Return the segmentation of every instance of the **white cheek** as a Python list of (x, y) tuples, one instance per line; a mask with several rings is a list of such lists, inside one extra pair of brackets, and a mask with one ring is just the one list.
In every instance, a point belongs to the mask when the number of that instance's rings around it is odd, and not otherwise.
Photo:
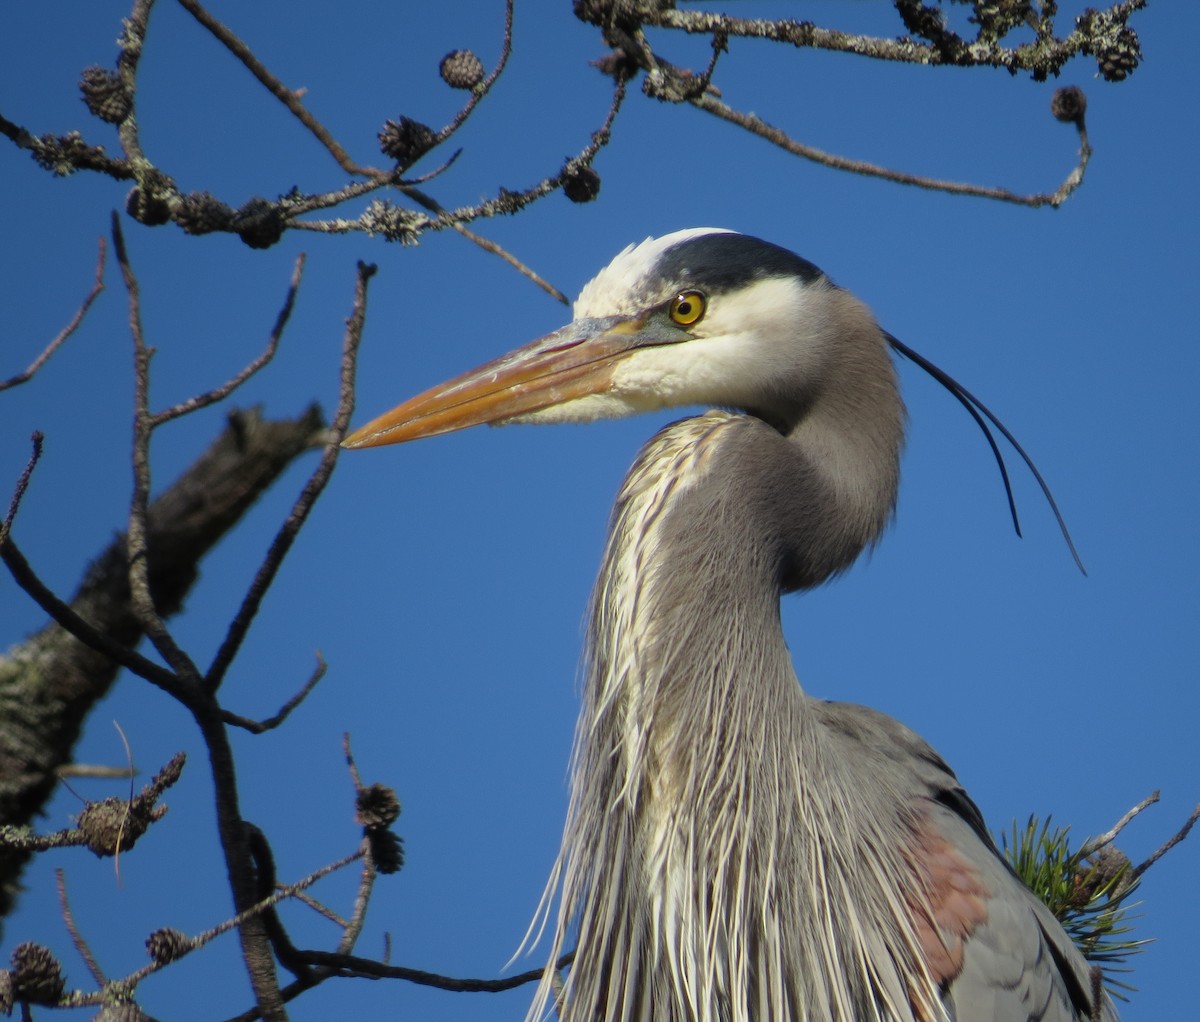
[(781, 382), (817, 373), (822, 353), (823, 317), (816, 314), (814, 296), (800, 284), (788, 277), (763, 280), (734, 295), (714, 295), (707, 317), (697, 329), (695, 339), (672, 345), (643, 349), (618, 366), (613, 375), (613, 390), (631, 402), (644, 402), (646, 407), (686, 404), (715, 404), (751, 407)]

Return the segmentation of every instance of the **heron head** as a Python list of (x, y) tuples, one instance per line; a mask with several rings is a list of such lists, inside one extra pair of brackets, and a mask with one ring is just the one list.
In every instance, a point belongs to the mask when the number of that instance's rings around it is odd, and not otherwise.
[(625, 416), (667, 407), (713, 404), (755, 413), (783, 430), (790, 427), (827, 385), (847, 351), (857, 346), (884, 374), (891, 374), (884, 338), (864, 305), (834, 286), (816, 266), (780, 247), (742, 234), (711, 228), (692, 228), (628, 247), (581, 290), (571, 323), (527, 345), (423, 393), (355, 431), (343, 444), (352, 448), (391, 444), (486, 423), (578, 421)]

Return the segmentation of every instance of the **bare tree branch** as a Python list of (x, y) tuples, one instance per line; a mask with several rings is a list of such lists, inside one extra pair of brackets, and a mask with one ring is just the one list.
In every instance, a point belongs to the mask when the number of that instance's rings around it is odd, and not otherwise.
[(104, 986), (106, 979), (90, 947), (78, 929), (68, 901), (64, 871), (58, 867), (55, 871), (56, 884), (62, 916), (76, 950), (84, 961), (95, 982), (99, 985)]
[(1092, 855), (1101, 848), (1112, 843), (1126, 826), (1138, 815), (1148, 807), (1160, 801), (1161, 795), (1157, 790), (1127, 811), (1109, 831), (1094, 837), (1085, 842), (1077, 852), (1078, 857), (1082, 859)]
[(299, 93), (286, 87), (276, 76), (272, 74), (243, 41), (195, 0), (178, 0), (179, 4), (187, 11), (236, 57), (267, 90), (281, 102), (313, 135), (330, 154), (345, 172), (352, 175), (379, 176), (382, 172), (375, 168), (359, 166), (333, 136), (301, 102)]
[(1144, 861), (1134, 868), (1133, 873), (1135, 877), (1139, 877), (1174, 847), (1186, 838), (1197, 821), (1200, 817), (1200, 805), (1197, 805), (1193, 810), (1181, 828)]
[(148, 22), (155, 0), (134, 0), (130, 14), (122, 23), (122, 34), (118, 41), (120, 51), (117, 61), (117, 78), (128, 100), (128, 109), (117, 125), (118, 133), (126, 159), (139, 183), (143, 182), (152, 166), (142, 148), (137, 119), (131, 115), (138, 86), (137, 76), (148, 30)]
[(99, 240), (97, 262), (93, 286), (69, 322), (46, 346), (42, 351), (26, 369), (4, 381), (0, 381), (0, 391), (22, 384), (30, 380), (67, 339), (75, 332), (82, 323), (89, 309), (104, 288), (103, 277), (106, 250), (105, 241), (102, 236)]
[(160, 770), (138, 795), (125, 798), (110, 797), (99, 801), (88, 801), (77, 818), (75, 826), (36, 836), (25, 826), (0, 825), (0, 848), (22, 851), (43, 851), (60, 848), (85, 846), (98, 856), (117, 856), (123, 850), (131, 849), (150, 826), (165, 814), (167, 808), (158, 804), (161, 795), (179, 779), (185, 760), (184, 753), (179, 753)]
[(131, 608), (142, 630), (174, 672), (179, 686), (191, 687), (199, 671), (174, 640), (156, 606), (150, 583), (150, 570), (148, 560), (148, 510), (151, 479), (149, 447), (154, 425), (149, 409), (149, 370), (152, 351), (145, 343), (142, 327), (139, 285), (128, 259), (118, 216), (114, 212), (111, 219), (115, 255), (128, 293), (129, 327), (134, 346), (134, 437), (132, 451), (134, 479), (127, 533), (127, 551)]
[(0, 526), (0, 548), (8, 538), (14, 520), (18, 512), (32, 475), (42, 454), (44, 436), (40, 431), (36, 431), (31, 435), (32, 453), (15, 486), (8, 510)]
[(343, 930), (348, 926), (348, 921), (326, 906), (313, 897), (304, 893), (296, 893), (295, 900), (309, 907), (315, 912), (333, 923)]
[[(120, 978), (96, 981), (104, 988), (93, 993), (80, 990), (66, 992), (59, 998), (58, 1007), (78, 1007), (101, 1005), (115, 991), (122, 991), (127, 998), (142, 981), (190, 952), (205, 946), (221, 936), (244, 925), (250, 920), (272, 909), (282, 901), (295, 897), (327, 876), (346, 867), (361, 858), (361, 851), (356, 851), (317, 870), (295, 883), (280, 886), (278, 890), (241, 912), (211, 928), (191, 937), (174, 930), (158, 930), (146, 942), (152, 958), (150, 963)], [(258, 1011), (252, 1013), (254, 1018), (263, 1018)]]
[[(439, 211), (437, 216), (432, 217), (393, 205), (385, 200), (373, 202), (359, 217), (352, 219), (294, 221), (289, 225), (294, 229), (336, 234), (354, 232), (381, 235), (389, 240), (413, 245), (426, 230), (442, 230), (466, 224), (482, 218), (515, 214), (542, 198), (558, 190), (585, 168), (589, 169), (599, 151), (610, 142), (613, 125), (625, 98), (627, 77), (623, 72), (617, 74), (611, 104), (602, 125), (593, 133), (589, 142), (576, 156), (566, 161), (560, 171), (521, 191), (501, 189), (496, 197), (468, 206), (448, 209), (421, 193), (412, 195), (415, 201)], [(329, 193), (329, 206), (339, 204), (346, 199), (375, 190), (373, 183), (357, 183), (338, 193)], [(400, 181), (396, 187), (406, 195), (417, 190)], [(313, 199), (305, 199), (302, 204), (306, 211), (318, 208)]]
[(365, 320), (368, 283), (377, 267), (358, 262), (354, 306), (348, 322), (343, 345), (339, 402), (321, 459), (273, 541), (205, 677), (205, 685), (210, 693), (218, 689), (287, 553), (332, 474), (340, 452), (339, 444), (346, 431), (353, 408), (357, 353)]
[(703, 94), (689, 99), (694, 106), (742, 128), (791, 153), (828, 167), (934, 191), (995, 200), (1032, 207), (1061, 205), (1081, 184), (1092, 152), (1082, 118), (1077, 123), (1081, 146), (1078, 163), (1053, 193), (1037, 193), (1025, 195), (1002, 188), (935, 179), (829, 153), (799, 142), (754, 114), (737, 111), (711, 95)]
[(62, 765), (57, 771), (58, 778), (65, 780), (72, 778), (105, 779), (130, 779), (137, 775), (137, 769), (133, 766), (123, 766), (119, 767), (96, 764), (83, 764), (74, 762)]
[(318, 651), (316, 667), (303, 687), (285, 702), (278, 712), (271, 717), (261, 721), (250, 719), (228, 711), (222, 711), (222, 721), (241, 728), (255, 734), (260, 734), (279, 727), (311, 692), (327, 672), (327, 664)]
[[(351, 978), (394, 979), (450, 992), (471, 993), (499, 993), (537, 982), (542, 978), (544, 967), (500, 979), (457, 978), (426, 971), (391, 965), (386, 962), (330, 952), (300, 951), (301, 955), (313, 964), (323, 966), (321, 981), (330, 978)], [(299, 980), (283, 989), (284, 1000), (290, 1001), (312, 987), (313, 983), (303, 984)], [(256, 1010), (252, 1009), (239, 1015), (231, 1017), (224, 1022), (255, 1022), (262, 1017)], [(556, 971), (566, 967), (573, 961), (574, 951), (561, 957), (555, 964)]]
[[(908, 36), (894, 39), (866, 36), (820, 28), (810, 22), (741, 18), (721, 13), (677, 9), (673, 6), (647, 4), (636, 12), (644, 25), (678, 30), (691, 34), (723, 33), (728, 36), (764, 40), (893, 62), (927, 65), (977, 66), (1032, 73), (1039, 81), (1056, 72), (1074, 57), (1095, 52), (1098, 42), (1114, 24), (1122, 27), (1134, 12), (1145, 7), (1148, 0), (1124, 0), (1101, 12), (1092, 12), (1093, 17), (1062, 38), (1054, 38), (1052, 5), (1042, 5), (1041, 13), (1030, 13), (1035, 25), (1035, 40), (1015, 47), (1005, 47), (998, 42), (1010, 29), (1024, 26), (1025, 18), (1011, 21), (998, 32), (995, 23), (980, 19), (977, 39), (967, 42), (942, 26), (935, 29), (933, 16), (915, 10), (921, 6), (913, 0), (895, 0), (895, 4), (913, 34), (925, 34), (929, 42), (921, 43)], [(583, 5), (589, 15), (597, 8), (609, 10), (609, 3)]]
[[(21, 825), (33, 819), (57, 784), (56, 770), (69, 761), (80, 726), (93, 705), (108, 691), (121, 665), (179, 697), (173, 674), (132, 650), (143, 634), (129, 604), (125, 541), (121, 536), (93, 561), (71, 602), (60, 600), (43, 584), (9, 536), (0, 546), (0, 555), (16, 581), (56, 622), (0, 657), (0, 822)], [(320, 411), (314, 406), (294, 420), (266, 421), (258, 411), (232, 413), (226, 429), (188, 470), (150, 505), (148, 516), (152, 585), (161, 614), (176, 614), (198, 576), (198, 563), (298, 455), (308, 450), (325, 428)], [(0, 915), (9, 911), (26, 855), (0, 853)]]
[[(460, 223), (452, 223), (453, 228), (461, 235), (486, 251), (498, 256), (561, 303), (568, 306), (571, 302), (565, 294), (496, 243), (479, 235)], [(444, 208), (434, 200), (409, 184), (404, 189), (405, 193), (429, 210), (441, 214), (445, 213)]]
[(290, 318), (298, 291), (306, 258), (303, 253), (297, 257), (283, 306), (278, 314), (264, 351), (227, 381), (219, 386), (152, 415), (151, 426), (157, 427), (174, 418), (188, 414), (223, 400), (267, 365), (276, 354), (284, 330)]

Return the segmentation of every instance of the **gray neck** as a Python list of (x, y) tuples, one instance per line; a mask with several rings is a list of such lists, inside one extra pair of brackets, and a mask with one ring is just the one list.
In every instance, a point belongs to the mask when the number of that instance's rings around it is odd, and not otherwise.
[[(563, 1020), (623, 1019), (643, 1011), (660, 1022), (727, 1017), (721, 1002), (749, 1003), (762, 995), (777, 999), (761, 1018), (826, 1020), (869, 1017), (881, 1003), (899, 1005), (908, 998), (893, 976), (862, 973), (822, 959), (807, 943), (761, 947), (770, 935), (818, 932), (833, 914), (850, 917), (856, 910), (835, 891), (820, 905), (810, 899), (818, 884), (789, 873), (824, 858), (827, 838), (845, 827), (821, 815), (822, 805), (843, 806), (861, 797), (853, 784), (811, 802), (805, 795), (809, 767), (839, 758), (797, 682), (778, 621), (780, 592), (818, 584), (845, 567), (880, 533), (893, 505), (899, 415), (884, 485), (873, 493), (818, 472), (801, 443), (842, 443), (810, 416), (787, 436), (753, 416), (711, 412), (665, 428), (644, 448), (621, 488), (593, 602), (582, 714), (576, 744), (571, 807), (553, 885), (561, 884), (562, 902), (552, 953), (568, 950), (573, 924), (581, 933)], [(892, 946), (894, 961), (912, 960), (914, 939), (900, 921), (889, 934), (867, 934)], [(764, 965), (782, 981), (767, 994), (750, 972)], [(690, 982), (712, 1001), (686, 1006), (677, 999)], [(880, 889), (878, 919), (895, 912)], [(865, 843), (899, 848), (899, 841), (877, 838)], [(906, 868), (898, 856), (881, 875)], [(720, 890), (720, 906), (706, 901)], [(795, 762), (798, 749), (812, 760)]]
[[(583, 720), (592, 722), (589, 741), (596, 745), (596, 771), (607, 776), (614, 751), (623, 762), (626, 778), (642, 777), (651, 734), (659, 751), (675, 735), (688, 747), (714, 734), (709, 718), (736, 700), (739, 720), (771, 708), (746, 706), (747, 699), (785, 699), (798, 687), (779, 623), (780, 593), (815, 586), (844, 569), (881, 533), (894, 502), (897, 448), (878, 457), (890, 468), (876, 487), (863, 487), (851, 472), (833, 476), (818, 469), (807, 448), (822, 444), (824, 455), (840, 446), (833, 463), (861, 454), (874, 438), (828, 437), (825, 418), (810, 413), (787, 437), (755, 417), (715, 411), (668, 426), (646, 445), (629, 473), (617, 499), (609, 539), (593, 599)], [(624, 790), (636, 803), (637, 791)]]

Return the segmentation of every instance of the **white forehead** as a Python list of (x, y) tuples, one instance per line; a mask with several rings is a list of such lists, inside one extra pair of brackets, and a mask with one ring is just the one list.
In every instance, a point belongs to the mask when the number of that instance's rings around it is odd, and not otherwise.
[(633, 313), (642, 308), (646, 293), (646, 284), (654, 275), (655, 266), (666, 252), (681, 243), (704, 235), (737, 233), (723, 228), (701, 227), (681, 230), (656, 238), (648, 238), (639, 244), (628, 246), (583, 287), (574, 305), (574, 318), (579, 319)]

